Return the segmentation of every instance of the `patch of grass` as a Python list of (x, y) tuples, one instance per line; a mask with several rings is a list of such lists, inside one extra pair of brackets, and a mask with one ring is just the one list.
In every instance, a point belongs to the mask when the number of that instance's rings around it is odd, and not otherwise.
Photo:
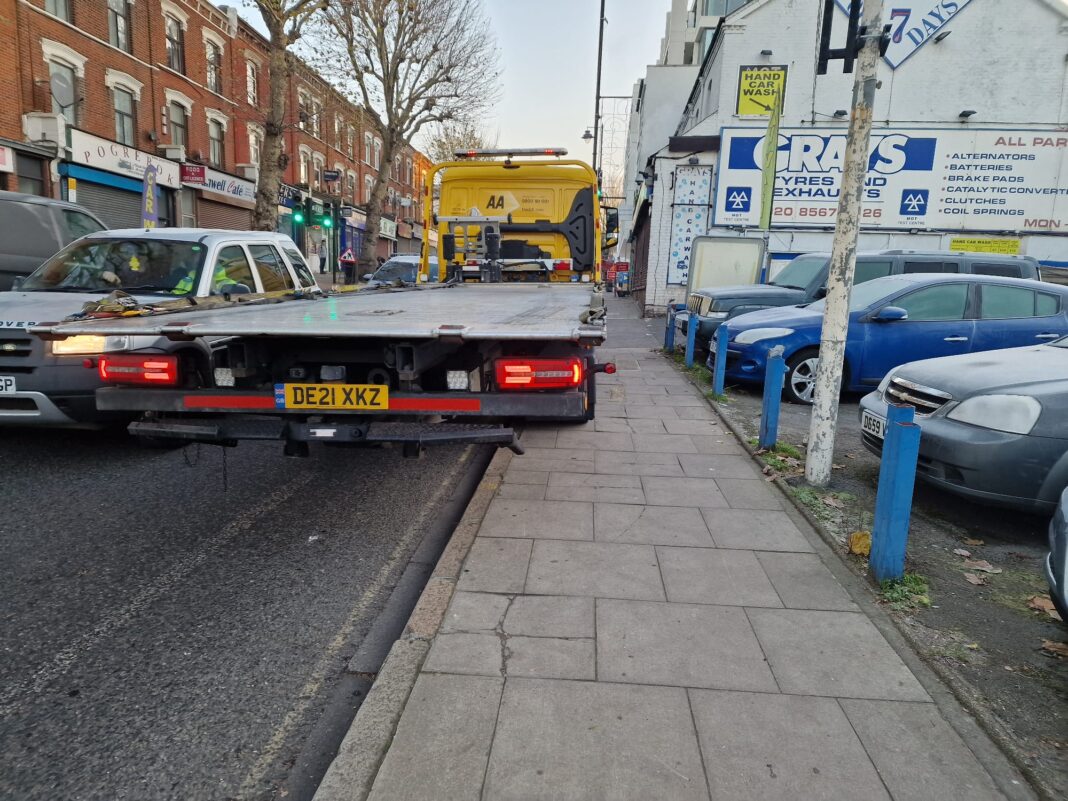
[(896, 611), (905, 611), (921, 607), (931, 607), (928, 581), (923, 575), (912, 573), (906, 573), (901, 579), (884, 581), (881, 585), (881, 592), (884, 600)]
[(726, 404), (731, 402), (731, 398), (725, 393), (718, 394), (711, 390), (706, 393), (707, 397), (711, 398), (717, 402)]
[(802, 452), (794, 446), (784, 442), (778, 442), (773, 451), (778, 454), (800, 460), (804, 459)]

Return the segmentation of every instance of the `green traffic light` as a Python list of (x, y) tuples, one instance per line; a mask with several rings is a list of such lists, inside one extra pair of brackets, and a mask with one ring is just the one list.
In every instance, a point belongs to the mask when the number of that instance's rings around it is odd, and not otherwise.
[(293, 221), (299, 224), (304, 222), (304, 214), (298, 210), (293, 213)]
[(333, 224), (333, 221), (331, 217), (328, 216), (323, 218), (321, 223), (322, 227), (327, 228), (331, 228)]

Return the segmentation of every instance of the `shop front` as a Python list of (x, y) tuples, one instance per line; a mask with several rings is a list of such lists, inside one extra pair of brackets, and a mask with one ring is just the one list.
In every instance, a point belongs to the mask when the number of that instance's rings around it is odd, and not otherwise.
[(191, 190), (195, 198), (195, 223), (198, 227), (216, 229), (251, 230), (256, 188), (253, 182), (199, 165), (183, 164), (181, 171), (183, 186)]
[(398, 227), (395, 221), (386, 217), (381, 217), (379, 225), (379, 237), (377, 245), (376, 255), (382, 259), (387, 259), (397, 252), (397, 231)]
[(48, 196), (48, 164), (57, 154), (46, 147), (0, 138), (0, 190), (11, 191), (43, 196)]
[(96, 214), (111, 228), (126, 228), (141, 227), (143, 182), (145, 171), (149, 166), (155, 167), (158, 198), (159, 228), (175, 225), (175, 193), (181, 186), (180, 165), (176, 162), (71, 128), (70, 133), (70, 158), (59, 166), (64, 199), (78, 203)]
[(276, 225), (276, 232), (284, 234), (299, 242), (293, 218), (294, 210), (300, 206), (302, 202), (300, 189), (280, 182), (278, 191), (277, 206), (278, 215)]
[(396, 252), (402, 254), (418, 254), (419, 250), (419, 246), (414, 237), (414, 229), (411, 224), (404, 222), (399, 222), (397, 225), (397, 248)]
[[(365, 241), (366, 227), (366, 214), (362, 211), (350, 206), (342, 206), (342, 212), (348, 212), (340, 215), (339, 245), (342, 255), (350, 250), (357, 263), (361, 257)], [(339, 265), (342, 270), (346, 265)], [(354, 274), (353, 270), (349, 270)]]

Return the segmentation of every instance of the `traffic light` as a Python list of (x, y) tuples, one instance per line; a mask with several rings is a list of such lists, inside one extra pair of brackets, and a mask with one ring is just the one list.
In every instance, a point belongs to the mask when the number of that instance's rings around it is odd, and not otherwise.
[(333, 226), (333, 221), (332, 217), (329, 213), (325, 213), (320, 217), (319, 223), (322, 227), (328, 229)]
[(298, 224), (302, 224), (304, 222), (305, 218), (303, 210), (301, 208), (297, 208), (293, 210), (292, 218), (293, 222)]

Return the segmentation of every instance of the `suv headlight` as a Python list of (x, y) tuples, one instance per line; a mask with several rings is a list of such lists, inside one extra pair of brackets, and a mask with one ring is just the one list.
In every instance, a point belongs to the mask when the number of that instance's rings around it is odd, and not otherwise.
[(894, 368), (887, 373), (878, 386), (877, 391), (881, 394), (885, 393), (898, 368)]
[(701, 316), (707, 319), (714, 320), (724, 320), (728, 318), (730, 312), (722, 311), (706, 311)]
[(56, 355), (87, 355), (128, 350), (130, 346), (130, 337), (124, 336), (78, 335), (62, 340), (57, 340), (52, 343), (52, 352)]
[(1042, 413), (1042, 405), (1033, 397), (1013, 395), (981, 395), (965, 400), (948, 412), (946, 418), (983, 428), (1017, 434), (1029, 434)]
[(733, 341), (738, 344), (751, 344), (768, 339), (782, 338), (793, 334), (795, 329), (783, 328), (758, 328), (741, 332)]

